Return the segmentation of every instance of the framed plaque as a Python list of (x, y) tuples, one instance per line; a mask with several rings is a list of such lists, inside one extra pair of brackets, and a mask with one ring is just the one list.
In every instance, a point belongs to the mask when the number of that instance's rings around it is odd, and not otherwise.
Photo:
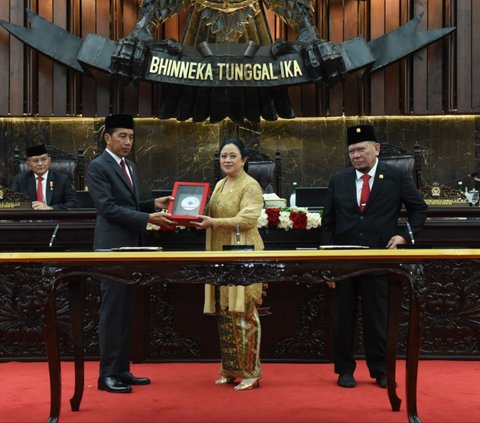
[(175, 200), (170, 202), (168, 209), (168, 212), (172, 214), (172, 219), (176, 220), (186, 225), (189, 221), (195, 220), (195, 215), (204, 214), (205, 206), (207, 202), (210, 189), (209, 183), (177, 182), (175, 182), (172, 194)]

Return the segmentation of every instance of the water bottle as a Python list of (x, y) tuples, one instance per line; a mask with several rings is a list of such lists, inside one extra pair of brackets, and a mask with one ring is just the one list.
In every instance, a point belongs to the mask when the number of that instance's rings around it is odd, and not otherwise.
[(289, 203), (290, 207), (295, 207), (296, 205), (296, 192), (297, 182), (293, 182), (292, 186), (293, 186), (292, 194), (290, 196)]

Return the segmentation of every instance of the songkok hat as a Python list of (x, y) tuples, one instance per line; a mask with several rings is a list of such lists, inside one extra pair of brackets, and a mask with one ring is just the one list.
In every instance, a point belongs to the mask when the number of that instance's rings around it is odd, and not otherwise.
[(45, 145), (41, 144), (42, 145), (37, 145), (29, 147), (26, 150), (26, 157), (38, 156), (43, 155), (48, 153), (47, 149), (46, 149)]
[(352, 126), (347, 129), (347, 145), (350, 145), (366, 141), (371, 141), (375, 142), (377, 141), (374, 130), (373, 126), (369, 125), (355, 125), (357, 126)]
[(113, 129), (117, 128), (134, 129), (134, 125), (133, 116), (128, 114), (117, 114), (111, 115), (105, 118), (105, 130)]

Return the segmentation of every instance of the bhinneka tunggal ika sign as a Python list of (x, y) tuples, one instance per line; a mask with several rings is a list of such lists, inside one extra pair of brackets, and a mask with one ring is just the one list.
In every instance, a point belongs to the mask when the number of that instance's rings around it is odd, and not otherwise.
[(248, 87), (291, 85), (305, 83), (311, 79), (300, 56), (297, 52), (288, 53), (277, 57), (272, 57), (268, 48), (261, 46), (254, 57), (241, 56), (238, 51), (244, 51), (243, 45), (235, 45), (230, 47), (226, 45), (216, 45), (211, 48), (216, 52), (212, 56), (202, 57), (194, 47), (185, 46), (181, 55), (171, 54), (159, 49), (151, 48), (148, 53), (145, 79), (155, 81), (186, 85)]
[(298, 60), (294, 59), (290, 60), (285, 60), (258, 62), (221, 61), (219, 57), (209, 62), (197, 60), (192, 60), (192, 58), (180, 59), (174, 59), (152, 55), (149, 68), (149, 79), (158, 76), (162, 80), (166, 82), (181, 83), (186, 84), (190, 81), (207, 82), (218, 81), (221, 85), (225, 84), (240, 85), (243, 81), (251, 85), (257, 82), (261, 85), (270, 82), (272, 86), (278, 83), (283, 84), (287, 81), (291, 83), (297, 78), (301, 78), (306, 74)]

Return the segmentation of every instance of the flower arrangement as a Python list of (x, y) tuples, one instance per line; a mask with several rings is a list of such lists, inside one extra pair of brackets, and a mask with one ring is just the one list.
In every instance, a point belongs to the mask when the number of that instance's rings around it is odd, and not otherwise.
[[(274, 229), (279, 229), (287, 231), (291, 229), (298, 230), (308, 230), (320, 227), (321, 223), (321, 214), (309, 212), (307, 208), (293, 207), (294, 208), (286, 207), (278, 208), (273, 207), (262, 209), (262, 210), (257, 222), (257, 228)], [(159, 226), (148, 223), (147, 226), (147, 230), (160, 230)], [(184, 226), (177, 226), (175, 230), (179, 230), (192, 229)]]
[(321, 217), (320, 213), (311, 213), (305, 208), (268, 208), (262, 209), (260, 216), (257, 223), (257, 228), (282, 229), (287, 231), (291, 229), (302, 230), (307, 230), (317, 228), (321, 225)]

